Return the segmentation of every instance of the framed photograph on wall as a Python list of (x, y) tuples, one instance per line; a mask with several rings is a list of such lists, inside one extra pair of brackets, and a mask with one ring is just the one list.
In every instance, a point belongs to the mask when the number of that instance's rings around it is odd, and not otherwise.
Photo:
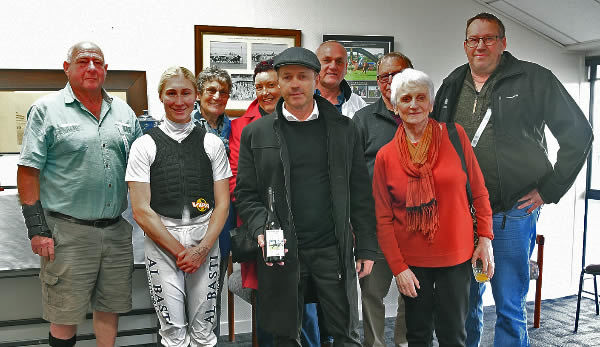
[(360, 96), (369, 104), (375, 102), (381, 96), (377, 84), (376, 62), (381, 56), (394, 50), (394, 36), (381, 36), (333, 35), (327, 34), (323, 36), (323, 42), (331, 40), (339, 41), (346, 49), (348, 57), (348, 69), (345, 78), (350, 85), (353, 92)]
[(227, 107), (227, 114), (235, 117), (243, 114), (255, 96), (252, 78), (255, 66), (260, 61), (272, 58), (287, 48), (301, 45), (301, 30), (240, 27), (212, 26), (195, 25), (194, 29), (195, 41), (195, 74), (210, 66), (216, 66), (225, 70), (229, 73), (232, 79), (233, 85)]

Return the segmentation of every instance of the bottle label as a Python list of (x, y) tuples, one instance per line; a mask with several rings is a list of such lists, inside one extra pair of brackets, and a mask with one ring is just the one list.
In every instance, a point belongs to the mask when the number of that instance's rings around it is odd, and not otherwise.
[(266, 245), (265, 252), (266, 257), (281, 257), (285, 256), (284, 243), (284, 234), (282, 229), (269, 229), (265, 231), (265, 235)]

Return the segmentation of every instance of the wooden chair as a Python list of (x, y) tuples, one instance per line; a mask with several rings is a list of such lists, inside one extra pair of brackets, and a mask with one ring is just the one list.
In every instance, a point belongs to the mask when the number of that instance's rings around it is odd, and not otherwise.
[(541, 300), (542, 281), (543, 267), (543, 256), (545, 239), (543, 235), (536, 235), (536, 243), (538, 248), (537, 253), (537, 260), (535, 261), (530, 260), (530, 280), (536, 280), (536, 286), (534, 306), (534, 321), (533, 328), (540, 328)]
[[(230, 342), (235, 342), (235, 314), (234, 293), (228, 289), (228, 323), (229, 333), (228, 337)], [(253, 291), (251, 298), (251, 308), (252, 316), (251, 314), (252, 326), (252, 347), (258, 347), (258, 344), (256, 332), (256, 307), (255, 303), (256, 303), (255, 293)], [(228, 271), (228, 276), (233, 273), (233, 265), (231, 255), (229, 256)]]

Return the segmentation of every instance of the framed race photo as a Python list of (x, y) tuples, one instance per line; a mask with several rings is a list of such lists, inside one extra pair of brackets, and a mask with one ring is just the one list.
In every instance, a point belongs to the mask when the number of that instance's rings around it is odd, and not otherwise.
[(227, 107), (227, 114), (234, 117), (242, 115), (255, 97), (254, 86), (252, 78), (254, 69), (258, 62), (273, 58), (287, 48), (301, 45), (301, 30), (240, 27), (212, 26), (195, 25), (194, 29), (195, 41), (195, 71), (196, 75), (205, 68), (215, 66), (225, 70), (230, 74), (233, 84)]
[(369, 35), (365, 36), (349, 35), (331, 35), (327, 34), (323, 36), (323, 42), (333, 40), (339, 42), (346, 48), (348, 59), (348, 69), (345, 78), (351, 87), (353, 92), (359, 95), (369, 104), (375, 102), (381, 96), (377, 83), (377, 75), (376, 62), (381, 56), (394, 50), (394, 36), (374, 36)]

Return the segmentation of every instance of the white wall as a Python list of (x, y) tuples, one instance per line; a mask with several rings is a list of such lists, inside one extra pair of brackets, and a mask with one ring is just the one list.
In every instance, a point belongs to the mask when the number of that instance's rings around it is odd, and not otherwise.
[[(214, 25), (301, 29), (303, 47), (315, 49), (322, 40), (322, 34), (391, 35), (395, 37), (395, 48), (408, 55), (417, 68), (429, 73), (437, 87), (450, 71), (466, 61), (462, 46), (466, 18), (480, 12), (489, 10), (471, 0), (391, 0), (369, 1), (360, 0), (328, 1), (321, 0), (189, 1), (180, 0), (162, 1), (145, 1), (139, 0), (119, 1), (109, 0), (92, 3), (78, 1), (56, 0), (52, 1), (12, 1), (0, 11), (0, 68), (25, 68), (60, 69), (69, 45), (81, 40), (94, 40), (104, 49), (109, 69), (147, 70), (149, 107), (152, 114), (160, 115), (162, 108), (155, 92), (159, 77), (166, 67), (173, 65), (194, 66), (193, 25)], [(546, 235), (546, 267), (544, 277), (544, 298), (574, 294), (579, 271), (582, 216), (582, 193), (585, 186), (581, 174), (578, 183), (558, 204), (544, 207), (538, 231)], [(553, 43), (509, 20), (501, 17), (506, 25), (508, 48), (516, 57), (537, 62), (553, 71), (565, 85), (574, 98), (579, 101), (583, 71), (583, 54), (565, 51)], [(556, 145), (551, 143), (551, 152), (556, 151)]]
[[(155, 91), (159, 77), (166, 67), (176, 64), (194, 68), (193, 25), (218, 25), (296, 29), (301, 29), (303, 46), (314, 50), (322, 40), (322, 34), (391, 35), (395, 36), (395, 47), (411, 57), (416, 66), (430, 74), (436, 86), (454, 67), (466, 62), (462, 46), (466, 18), (487, 9), (470, 0), (383, 0), (366, 2), (359, 0), (321, 0), (187, 1), (183, 0), (159, 1), (144, 1), (140, 0), (120, 1), (109, 0), (93, 3), (64, 0), (48, 1), (14, 1), (0, 12), (0, 46), (0, 68), (61, 68), (67, 49), (72, 43), (82, 40), (96, 41), (104, 50), (109, 69), (147, 70), (150, 112), (161, 113), (161, 106)], [(509, 20), (505, 20), (508, 38), (508, 48), (519, 58), (535, 61), (553, 70), (565, 84), (572, 85), (570, 91), (577, 97), (581, 54), (569, 53)]]

